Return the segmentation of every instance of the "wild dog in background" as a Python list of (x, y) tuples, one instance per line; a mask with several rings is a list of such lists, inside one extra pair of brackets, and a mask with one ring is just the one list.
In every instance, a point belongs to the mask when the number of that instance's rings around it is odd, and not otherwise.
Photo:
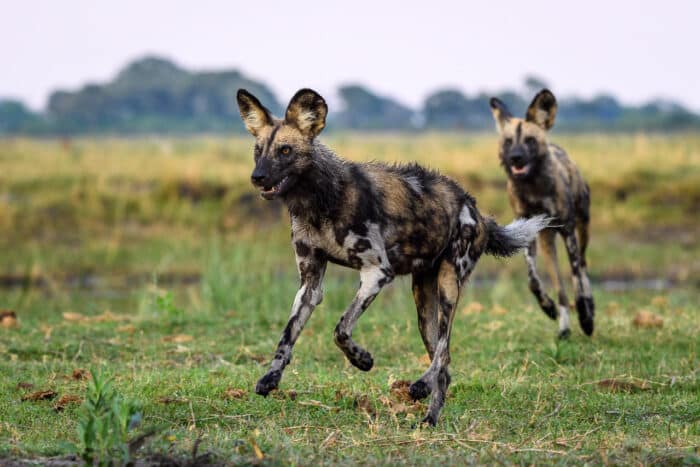
[(421, 336), (431, 359), (430, 367), (409, 389), (414, 400), (432, 396), (424, 422), (434, 425), (437, 421), (450, 381), (448, 370), (450, 331), (461, 289), (482, 253), (507, 257), (528, 245), (548, 222), (542, 217), (516, 221), (505, 228), (480, 215), (475, 200), (451, 179), (416, 165), (386, 165), (374, 162), (361, 164), (343, 160), (315, 139), (325, 125), (327, 106), (323, 98), (312, 90), (302, 89), (291, 99), (283, 119), (277, 119), (250, 93), (239, 89), (237, 98), (241, 116), (247, 129), (256, 139), (252, 180), (264, 199), (280, 198), (287, 206), (291, 219), (292, 240), (301, 283), (292, 306), (291, 316), (283, 332), (269, 370), (257, 383), (256, 392), (264, 396), (279, 385), (284, 367), (289, 364), (293, 347), (312, 311), (322, 301), (322, 282), (328, 261), (360, 271), (360, 285), (354, 299), (342, 315), (334, 332), (334, 341), (354, 366), (366, 372), (374, 366), (371, 354), (352, 339), (354, 325), (382, 288), (393, 280), (396, 275), (411, 274)]
[[(556, 98), (549, 90), (545, 89), (538, 93), (528, 108), (525, 119), (514, 118), (501, 100), (492, 97), (490, 104), (500, 137), (499, 157), (508, 177), (508, 191), (510, 202), (516, 216), (527, 218), (544, 214), (552, 218), (550, 227), (540, 232), (538, 242), (533, 241), (526, 252), (530, 289), (537, 299), (543, 311), (552, 319), (559, 317), (559, 338), (565, 338), (570, 335), (568, 310), (569, 304), (558, 267), (555, 237), (558, 232), (563, 238), (572, 271), (576, 307), (581, 328), (589, 337), (594, 331), (594, 303), (587, 274), (585, 254), (589, 238), (589, 224), (590, 190), (576, 166), (563, 149), (548, 142), (547, 132), (553, 125), (557, 110)], [(551, 298), (544, 292), (536, 270), (537, 242), (542, 249), (550, 276), (558, 295), (558, 310)]]

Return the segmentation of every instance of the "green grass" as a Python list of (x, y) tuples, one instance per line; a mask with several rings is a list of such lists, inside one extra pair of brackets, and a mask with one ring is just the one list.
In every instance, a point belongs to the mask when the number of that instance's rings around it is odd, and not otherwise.
[[(86, 383), (69, 378), (75, 368), (103, 367), (115, 377), (118, 391), (143, 403), (145, 424), (158, 426), (160, 432), (146, 445), (146, 451), (187, 453), (197, 438), (202, 438), (201, 450), (213, 451), (219, 459), (234, 462), (256, 462), (255, 444), (269, 463), (311, 464), (344, 462), (439, 464), (472, 461), (483, 463), (600, 462), (629, 463), (696, 459), (700, 434), (700, 323), (697, 319), (698, 290), (678, 289), (662, 294), (643, 291), (622, 294), (597, 291), (598, 315), (596, 336), (589, 340), (577, 328), (568, 343), (555, 340), (556, 326), (535, 307), (521, 276), (468, 290), (454, 324), (452, 360), (453, 384), (438, 427), (434, 429), (412, 427), (422, 417), (425, 405), (402, 407), (389, 390), (393, 380), (414, 380), (426, 369), (408, 282), (402, 279), (383, 292), (360, 322), (354, 335), (375, 354), (375, 369), (365, 374), (348, 364), (332, 342), (332, 331), (342, 309), (351, 299), (357, 277), (336, 267), (327, 274), (325, 302), (318, 307), (304, 332), (278, 392), (263, 400), (251, 391), (261, 374), (285, 323), (297, 282), (291, 261), (254, 243), (222, 248), (213, 244), (202, 265), (205, 275), (201, 285), (169, 290), (151, 284), (112, 298), (83, 292), (63, 292), (51, 297), (36, 292), (4, 294), (5, 303), (22, 302), (21, 327), (3, 331), (0, 394), (0, 453), (19, 458), (65, 454), (60, 441), (76, 441), (77, 405), (56, 413), (50, 401), (18, 402), (26, 390), (16, 388), (19, 382), (33, 383), (33, 390), (52, 389), (59, 394), (82, 394)], [(107, 309), (129, 321), (76, 323), (62, 318), (65, 310), (98, 316)], [(642, 329), (632, 326), (632, 318), (643, 308), (664, 318), (663, 328)], [(596, 383), (611, 378), (635, 381), (646, 389), (617, 393)], [(246, 391), (241, 398), (228, 399), (223, 395), (229, 387)], [(191, 341), (167, 342), (167, 336), (190, 335)], [(173, 299), (157, 301), (170, 291)]]
[[(454, 324), (451, 371), (454, 379), (437, 428), (415, 427), (427, 406), (399, 401), (391, 389), (392, 382), (417, 379), (427, 367), (408, 280), (402, 277), (381, 293), (359, 323), (353, 336), (373, 353), (376, 366), (367, 374), (352, 367), (333, 343), (332, 331), (358, 285), (357, 273), (331, 265), (326, 275), (325, 297), (302, 334), (278, 391), (263, 399), (252, 392), (256, 381), (264, 374), (286, 320), (298, 284), (285, 216), (246, 196), (250, 146), (248, 140), (82, 140), (71, 142), (0, 141), (0, 228), (0, 275), (20, 280), (18, 286), (0, 288), (0, 307), (16, 311), (20, 327), (0, 329), (0, 460), (67, 456), (78, 439), (79, 404), (54, 411), (58, 396), (85, 394), (87, 381), (72, 378), (74, 369), (101, 369), (114, 377), (115, 389), (126, 399), (143, 403), (143, 423), (136, 433), (156, 429), (138, 455), (144, 458), (158, 454), (187, 459), (199, 439), (199, 453), (211, 452), (216, 461), (249, 464), (537, 464), (548, 463), (676, 464), (700, 462), (700, 274), (697, 208), (700, 144), (696, 136), (563, 137), (592, 183), (594, 227), (589, 260), (598, 312), (594, 338), (584, 337), (574, 320), (570, 341), (556, 341), (557, 324), (545, 318), (527, 289), (524, 260), (483, 258), (462, 300)], [(480, 210), (495, 213), (502, 223), (510, 217), (491, 137), (438, 136), (412, 137), (338, 135), (330, 143), (350, 158), (420, 159), (453, 174), (478, 197)], [(669, 289), (616, 292), (603, 288), (601, 280), (637, 278), (668, 278), (674, 285)], [(631, 322), (643, 309), (664, 319), (661, 328), (637, 328)], [(21, 402), (22, 395), (48, 388), (58, 393), (55, 400)], [(611, 389), (604, 380), (622, 381), (629, 391)], [(80, 321), (66, 312), (101, 319)]]

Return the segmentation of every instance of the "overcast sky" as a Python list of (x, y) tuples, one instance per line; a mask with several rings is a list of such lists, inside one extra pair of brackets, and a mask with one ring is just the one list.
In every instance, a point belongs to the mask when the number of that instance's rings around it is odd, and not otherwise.
[(340, 83), (363, 82), (376, 91), (416, 107), (429, 92), (448, 85), (469, 93), (519, 86), (525, 74), (544, 76), (558, 96), (576, 94), (588, 97), (601, 92), (612, 92), (628, 104), (659, 97), (678, 99), (700, 112), (700, 28), (700, 1), (590, 0), (583, 2), (551, 1), (384, 1), (380, 0), (320, 1), (231, 1), (123, 0), (110, 2), (90, 0), (0, 0), (0, 96), (22, 98), (35, 109), (44, 107), (48, 93), (57, 88), (75, 89), (86, 83), (110, 80), (129, 60), (148, 54), (163, 55), (186, 67), (200, 69), (240, 68), (246, 74), (265, 81), (285, 103), (298, 87), (311, 87), (330, 95)]

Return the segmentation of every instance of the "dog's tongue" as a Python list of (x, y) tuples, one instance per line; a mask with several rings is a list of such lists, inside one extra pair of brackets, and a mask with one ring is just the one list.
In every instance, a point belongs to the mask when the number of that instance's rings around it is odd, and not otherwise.
[(527, 172), (527, 165), (524, 166), (519, 168), (518, 168), (514, 166), (511, 167), (512, 172), (515, 174), (523, 174)]

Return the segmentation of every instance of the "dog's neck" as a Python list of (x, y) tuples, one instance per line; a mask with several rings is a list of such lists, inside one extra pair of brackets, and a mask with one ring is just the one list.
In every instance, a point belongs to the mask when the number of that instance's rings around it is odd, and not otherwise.
[(318, 228), (325, 221), (332, 221), (341, 207), (343, 190), (347, 180), (347, 166), (348, 162), (343, 160), (328, 148), (320, 143), (315, 142), (313, 147), (312, 166), (301, 175), (292, 190), (283, 198), (291, 216), (299, 220), (307, 222)]

